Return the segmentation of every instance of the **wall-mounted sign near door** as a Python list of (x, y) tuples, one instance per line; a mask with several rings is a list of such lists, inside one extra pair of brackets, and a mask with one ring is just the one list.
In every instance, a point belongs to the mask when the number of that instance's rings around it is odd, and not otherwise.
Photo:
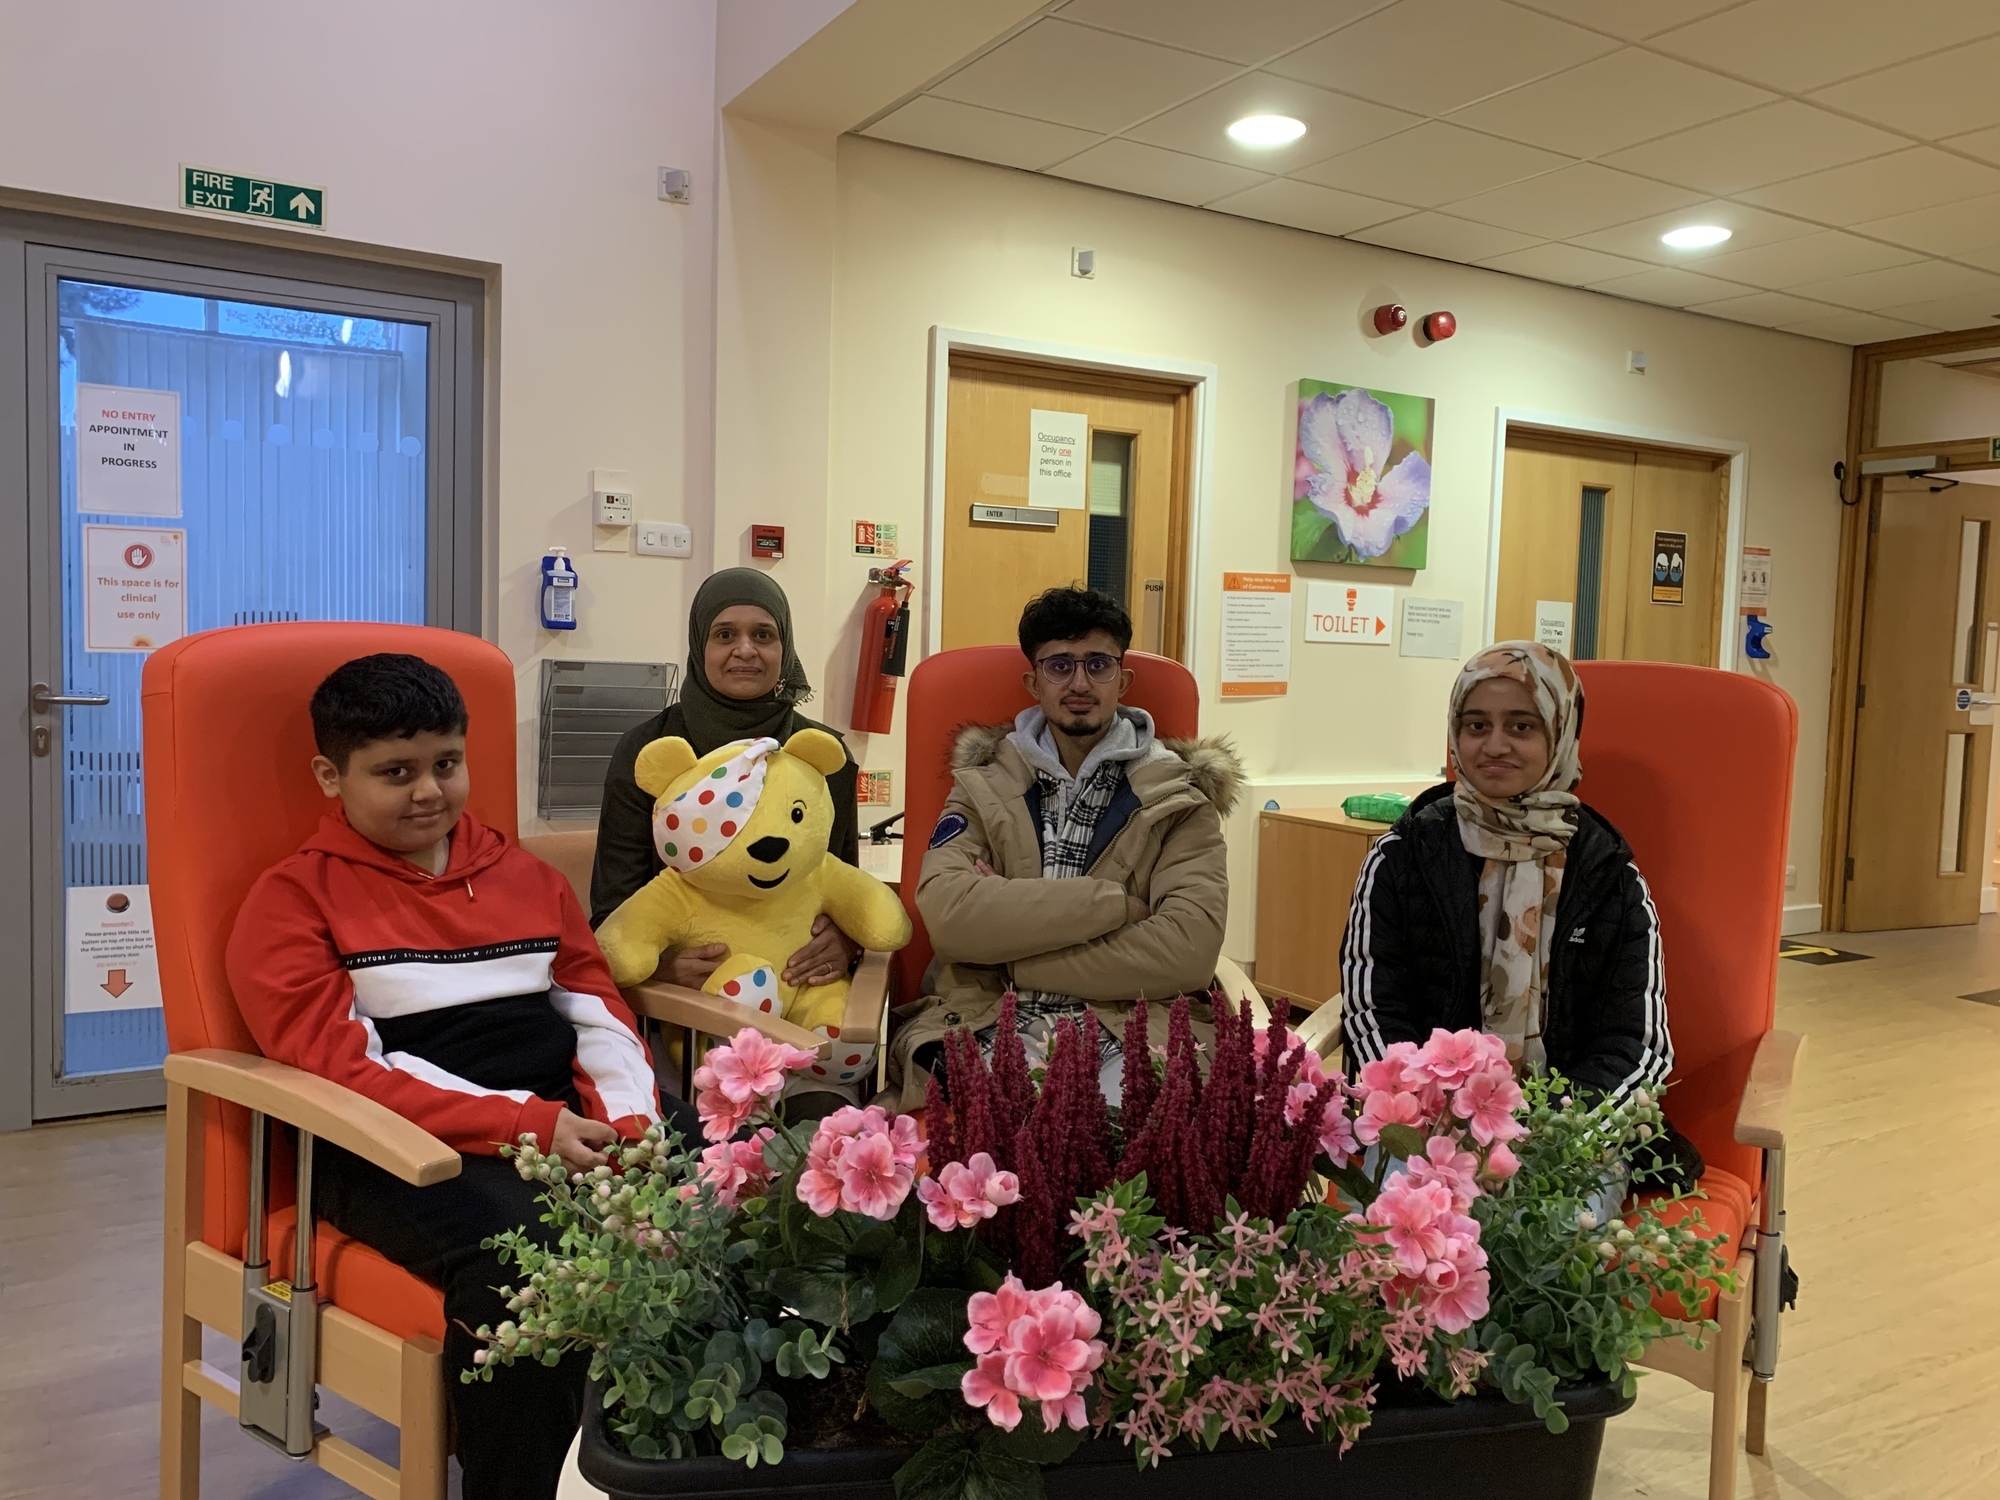
[(325, 229), (325, 188), (278, 182), (210, 169), (183, 165), (181, 169), (181, 207), (198, 212), (258, 219), (312, 229)]
[(1686, 580), (1687, 533), (1656, 531), (1654, 535), (1651, 598), (1654, 604), (1684, 605)]

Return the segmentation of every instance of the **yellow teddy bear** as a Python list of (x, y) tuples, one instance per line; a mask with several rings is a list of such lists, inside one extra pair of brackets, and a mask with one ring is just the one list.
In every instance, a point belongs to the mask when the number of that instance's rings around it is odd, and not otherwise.
[[(652, 833), (665, 868), (607, 917), (596, 934), (615, 981), (623, 987), (649, 978), (665, 950), (710, 943), (723, 943), (730, 951), (702, 988), (752, 1009), (777, 1013), (800, 1026), (837, 1039), (849, 988), (847, 977), (801, 989), (782, 982), (783, 960), (808, 942), (815, 918), (825, 912), (848, 937), (872, 951), (895, 951), (911, 941), (912, 925), (898, 897), (881, 881), (827, 854), (834, 804), (825, 778), (845, 764), (845, 750), (830, 733), (803, 728), (782, 744), (771, 738), (733, 743), (698, 759), (686, 739), (667, 737), (650, 742), (636, 759), (636, 784), (656, 799)], [(832, 1082), (849, 1083), (872, 1070), (874, 1046), (836, 1048), (813, 1072)]]

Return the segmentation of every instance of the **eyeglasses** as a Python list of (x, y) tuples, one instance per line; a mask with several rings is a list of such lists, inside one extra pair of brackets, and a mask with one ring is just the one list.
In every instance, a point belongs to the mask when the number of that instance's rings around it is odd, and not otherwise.
[(1040, 679), (1051, 686), (1071, 681), (1080, 666), (1091, 681), (1098, 683), (1109, 681), (1121, 668), (1123, 658), (1101, 653), (1093, 653), (1082, 658), (1061, 653), (1040, 659), (1034, 665)]

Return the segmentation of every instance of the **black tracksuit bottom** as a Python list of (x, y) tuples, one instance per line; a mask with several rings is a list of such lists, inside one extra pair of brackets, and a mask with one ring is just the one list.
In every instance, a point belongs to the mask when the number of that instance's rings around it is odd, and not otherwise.
[[(579, 1351), (552, 1367), (524, 1359), (495, 1371), (490, 1381), (461, 1382), (477, 1344), (470, 1332), (483, 1324), (495, 1327), (511, 1316), (498, 1289), (518, 1279), (520, 1269), (482, 1246), (482, 1240), (518, 1228), (545, 1246), (554, 1244), (555, 1231), (539, 1221), (544, 1209), (537, 1199), (545, 1186), (521, 1180), (510, 1160), (465, 1154), (460, 1176), (426, 1187), (414, 1187), (351, 1154), (322, 1142), (316, 1149), (318, 1211), (329, 1223), (444, 1291), (444, 1362), (465, 1500), (553, 1500), (567, 1452), (581, 1418), (590, 1355)], [(697, 1141), (700, 1129), (691, 1109), (667, 1098), (668, 1121)]]

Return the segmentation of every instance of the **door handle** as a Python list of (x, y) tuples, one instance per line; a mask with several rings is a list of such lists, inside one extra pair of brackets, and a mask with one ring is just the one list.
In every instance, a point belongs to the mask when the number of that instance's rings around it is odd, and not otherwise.
[(109, 695), (89, 694), (55, 694), (46, 683), (35, 683), (32, 689), (31, 702), (32, 711), (37, 714), (47, 714), (56, 706), (108, 706), (111, 701)]

